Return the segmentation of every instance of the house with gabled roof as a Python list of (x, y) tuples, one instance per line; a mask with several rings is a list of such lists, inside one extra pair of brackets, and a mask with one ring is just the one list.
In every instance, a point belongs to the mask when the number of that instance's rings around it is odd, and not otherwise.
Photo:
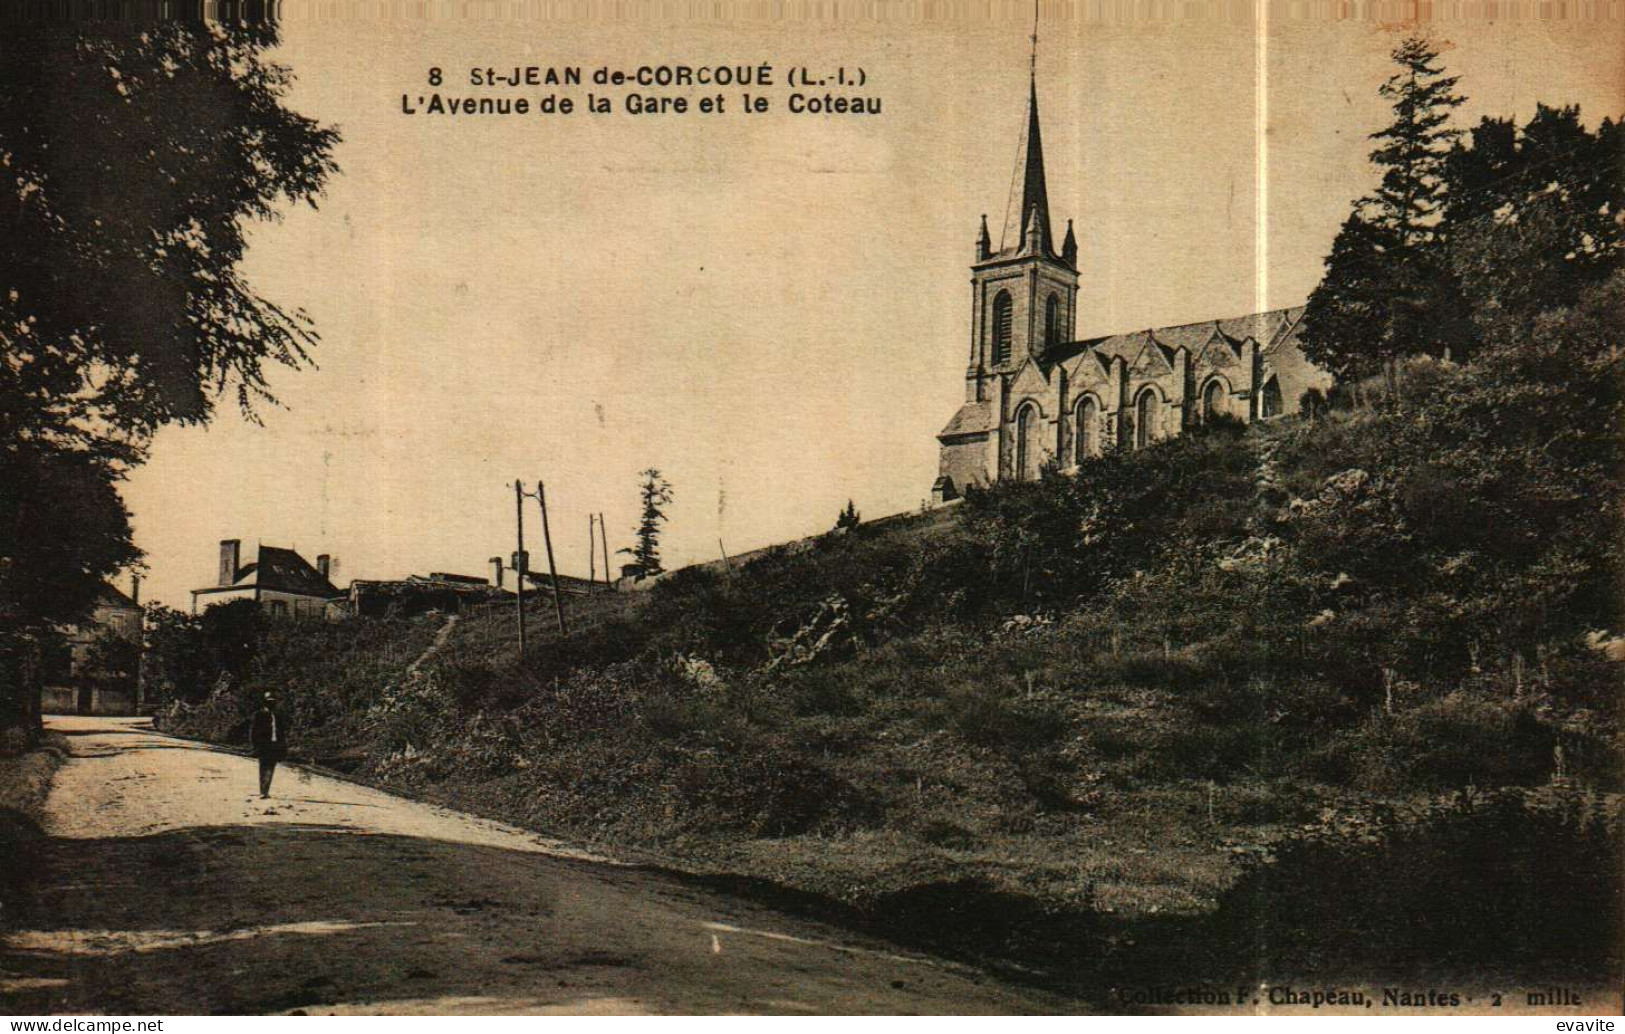
[(1222, 415), (1253, 423), (1296, 412), (1306, 391), (1330, 389), (1333, 377), (1304, 358), (1300, 345), (1302, 306), (1096, 337), (1077, 336), (1078, 242), (1071, 221), (1057, 249), (1051, 222), (1034, 76), (1031, 81), (1020, 202), (1004, 232), (1015, 243), (994, 249), (984, 215), (975, 247), (969, 363), (966, 370), (964, 402), (939, 434), (940, 460), (932, 495), (937, 503), (956, 499), (968, 488), (1002, 480), (1036, 479), (1047, 463), (1067, 470), (1109, 448), (1142, 448)]
[(328, 602), (345, 595), (331, 583), (332, 562), (328, 554), (319, 555), (314, 566), (294, 550), (264, 545), (258, 545), (255, 560), (245, 565), (241, 563), (241, 541), (221, 540), (217, 584), (192, 591), (194, 614), (209, 606), (241, 599), (251, 599), (260, 604), (268, 615), (283, 617), (325, 617)]

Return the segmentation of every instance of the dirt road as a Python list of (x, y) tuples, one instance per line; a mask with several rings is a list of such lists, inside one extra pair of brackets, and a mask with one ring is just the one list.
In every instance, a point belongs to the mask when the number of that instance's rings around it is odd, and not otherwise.
[(313, 774), (281, 770), (269, 802), (258, 799), (254, 761), (195, 743), (158, 736), (133, 719), (62, 718), (49, 723), (73, 743), (73, 757), (59, 772), (48, 804), (46, 864), (21, 925), (9, 922), (0, 951), (0, 1013), (149, 1013), (927, 1013), (1071, 1011), (1077, 1004), (1004, 985), (974, 971), (740, 901), (506, 826)]

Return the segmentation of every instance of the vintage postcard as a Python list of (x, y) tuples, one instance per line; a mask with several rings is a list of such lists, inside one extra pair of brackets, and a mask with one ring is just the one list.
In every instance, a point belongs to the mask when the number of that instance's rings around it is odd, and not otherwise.
[(586, 0), (20, 0), (0, 21), (0, 1012), (14, 1015), (959, 1014), (1561, 1016), (1597, 1031), (1621, 1012), (1625, 399), (1625, 13), (1617, 3)]

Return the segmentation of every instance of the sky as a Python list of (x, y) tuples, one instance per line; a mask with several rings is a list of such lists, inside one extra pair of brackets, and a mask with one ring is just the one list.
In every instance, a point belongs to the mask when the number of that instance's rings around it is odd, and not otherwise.
[[(514, 548), (513, 480), (545, 480), (560, 571), (587, 573), (589, 512), (606, 514), (611, 551), (632, 544), (639, 470), (659, 467), (676, 491), (661, 547), (669, 567), (825, 531), (849, 498), (867, 518), (920, 507), (936, 475), (937, 433), (960, 404), (969, 336), (969, 266), (981, 214), (1000, 232), (1025, 115), (1032, 9), (1025, 5), (865, 4), (849, 19), (838, 5), (740, 5), (737, 21), (670, 15), (666, 6), (607, 5), (600, 17), (541, 17), (558, 5), (450, 2), (356, 3), (290, 3), (280, 59), (296, 76), (288, 104), (341, 130), (337, 175), (314, 210), (302, 206), (254, 229), (244, 271), (263, 296), (310, 313), (322, 337), (313, 368), (271, 374), (281, 405), (249, 424), (227, 403), (209, 428), (166, 428), (123, 489), (147, 563), (144, 597), (189, 608), (189, 590), (214, 583), (220, 539), (339, 557), (337, 582), (441, 571), (478, 574)], [(1036, 66), (1051, 207), (1058, 236), (1071, 218), (1080, 244), (1080, 337), (1302, 304), (1352, 200), (1375, 186), (1367, 138), (1389, 115), (1377, 91), (1404, 25), (1294, 17), (1285, 5), (1262, 22), (1191, 3), (1178, 19), (1045, 3)], [(776, 110), (747, 116), (732, 106), (720, 115), (441, 117), (402, 114), (401, 95), (426, 96), (429, 67), (444, 69), (443, 95), (467, 96), (470, 67), (761, 64), (863, 70), (879, 117), (785, 114), (786, 86), (764, 88)], [(1580, 104), (1589, 123), (1625, 110), (1625, 19), (1441, 20), (1428, 25), (1469, 102), (1457, 114), (1462, 127), (1487, 114), (1529, 117), (1538, 101)], [(591, 86), (504, 91), (529, 97), (626, 93)], [(536, 504), (526, 503), (527, 543), (540, 560)]]

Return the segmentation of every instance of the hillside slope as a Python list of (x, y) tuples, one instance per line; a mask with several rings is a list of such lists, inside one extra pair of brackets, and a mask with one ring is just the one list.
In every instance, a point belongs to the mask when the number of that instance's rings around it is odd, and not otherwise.
[[(239, 683), (164, 715), (170, 729), (229, 738), (253, 695), (270, 686), (291, 696), (305, 751), (375, 781), (551, 833), (651, 852), (691, 871), (752, 879), (908, 939), (1023, 969), (1087, 994), (1174, 969), (1210, 979), (1341, 971), (1416, 973), (1415, 944), (1428, 944), (1427, 971), (1533, 976), (1529, 966), (1611, 968), (1618, 895), (1619, 670), (1587, 645), (1587, 633), (1617, 628), (1617, 373), (1605, 363), (1532, 386), (1525, 370), (1419, 364), (1375, 408), (1249, 428), (1221, 424), (1139, 453), (1107, 455), (1076, 473), (974, 495), (957, 509), (765, 552), (734, 567), (681, 571), (648, 593), (577, 601), (561, 638), (538, 607), (531, 655), (515, 661), (511, 611), (466, 614), (418, 671), (406, 670), (443, 629), (440, 619), (261, 629), (254, 661)], [(1422, 917), (1375, 926), (1354, 903), (1381, 892), (1387, 913)], [(1550, 901), (1563, 900), (1563, 942), (1550, 944)], [(1554, 871), (1542, 859), (1568, 849), (1578, 868)]]

